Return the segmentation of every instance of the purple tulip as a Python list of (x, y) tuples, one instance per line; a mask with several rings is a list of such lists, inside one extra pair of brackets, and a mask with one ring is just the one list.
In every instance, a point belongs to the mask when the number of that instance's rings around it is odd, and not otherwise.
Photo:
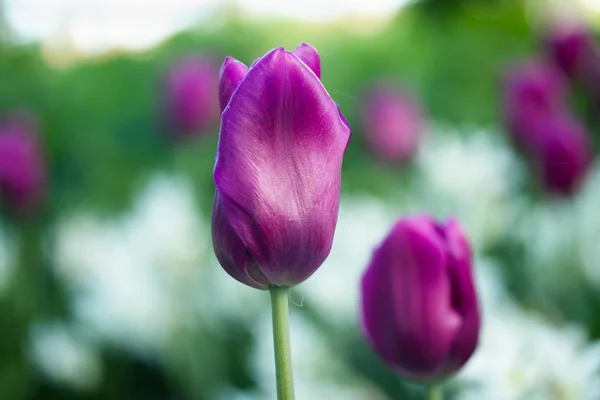
[(302, 44), (293, 53), (281, 48), (273, 49), (253, 64), (244, 77), (245, 68), (237, 60), (227, 58), (222, 69), (219, 97), (223, 108), (214, 177), (216, 187), (213, 214), (213, 243), (216, 255), (223, 268), (238, 281), (259, 289), (267, 289), (269, 285), (290, 286), (299, 284), (315, 272), (329, 254), (337, 220), (340, 192), (342, 159), (350, 137), (350, 128), (320, 81), (320, 65), (318, 53), (310, 45)]
[(537, 171), (542, 187), (549, 193), (561, 196), (569, 196), (575, 193), (580, 186), (589, 171), (593, 157), (592, 149), (588, 133), (577, 121), (568, 116), (561, 114), (547, 117), (538, 125), (535, 144), (531, 150), (530, 160), (533, 168)]
[(196, 57), (181, 60), (173, 66), (167, 75), (165, 84), (166, 110), (167, 117), (170, 127), (178, 137), (183, 138), (193, 137), (203, 133), (218, 121), (219, 109), (217, 93), (218, 79), (218, 68), (212, 59), (205, 57)]
[(6, 119), (0, 126), (0, 203), (5, 206), (5, 211), (20, 215), (31, 214), (42, 203), (45, 192), (45, 171), (43, 159), (38, 141), (37, 130), (34, 123), (26, 116), (16, 115)]
[(366, 140), (373, 153), (379, 158), (386, 162), (393, 163), (405, 163), (415, 154), (424, 129), (425, 122), (419, 105), (408, 95), (389, 85), (379, 85), (368, 91), (362, 109), (362, 117)]
[(473, 353), (477, 345), (480, 325), (480, 315), (471, 270), (471, 253), (469, 244), (458, 223), (452, 220), (444, 224), (437, 223), (431, 217), (421, 216), (402, 219), (397, 222), (388, 236), (374, 254), (370, 264), (362, 279), (362, 316), (364, 332), (375, 352), (398, 373), (410, 379), (429, 382), (441, 380), (453, 373), (463, 366)]
[(546, 39), (547, 47), (551, 57), (558, 66), (566, 73), (571, 76), (576, 76), (580, 71), (585, 60), (593, 50), (593, 45), (590, 33), (584, 27), (575, 25), (563, 25), (554, 26), (548, 34)]
[(552, 65), (539, 60), (530, 60), (530, 61), (518, 63), (509, 70), (505, 82), (505, 89), (504, 108), (507, 127), (514, 143), (522, 150), (526, 151), (531, 146), (534, 139), (532, 135), (536, 131), (535, 126), (548, 115), (560, 112), (566, 107), (565, 83), (562, 74)]

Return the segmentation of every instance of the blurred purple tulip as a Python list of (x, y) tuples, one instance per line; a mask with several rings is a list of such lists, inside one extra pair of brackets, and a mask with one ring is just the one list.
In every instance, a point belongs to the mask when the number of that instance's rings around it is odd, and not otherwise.
[(181, 138), (196, 137), (202, 134), (217, 123), (219, 114), (219, 108), (217, 91), (219, 70), (215, 62), (210, 57), (194, 57), (181, 60), (172, 66), (166, 77), (165, 86), (165, 98), (166, 114), (170, 127), (176, 136)]
[(421, 137), (424, 132), (425, 119), (422, 114), (420, 106), (410, 97), (393, 86), (380, 84), (374, 87), (367, 93), (362, 109), (362, 121), (366, 140), (373, 153), (382, 160), (389, 163), (405, 163), (413, 157), (417, 150)]
[(504, 109), (507, 127), (513, 141), (521, 150), (526, 150), (531, 146), (534, 139), (532, 135), (536, 132), (535, 125), (546, 118), (548, 114), (560, 113), (566, 106), (565, 82), (562, 73), (552, 65), (540, 60), (530, 60), (515, 65), (509, 70), (505, 80)]
[(255, 62), (244, 77), (245, 67), (233, 58), (227, 58), (221, 72), (220, 99), (223, 110), (214, 176), (216, 187), (213, 214), (213, 244), (218, 260), (226, 271), (237, 280), (255, 288), (266, 289), (270, 286), (294, 286), (307, 279), (323, 263), (330, 251), (339, 208), (342, 159), (350, 137), (350, 129), (319, 79), (320, 65), (318, 53), (309, 45), (301, 44), (293, 53), (277, 47)]
[(480, 325), (479, 307), (472, 276), (471, 250), (468, 241), (457, 222), (452, 220), (444, 224), (437, 223), (431, 217), (419, 216), (399, 220), (374, 254), (370, 264), (362, 279), (362, 314), (363, 328), (367, 338), (376, 353), (398, 373), (410, 379), (429, 382), (441, 380), (460, 369), (472, 355), (477, 345)]
[(557, 65), (567, 74), (571, 76), (576, 76), (580, 71), (586, 57), (588, 57), (593, 50), (593, 45), (590, 32), (584, 26), (559, 24), (550, 29), (546, 37), (547, 47), (551, 57)]
[(591, 143), (587, 132), (577, 121), (567, 115), (553, 115), (541, 121), (537, 128), (535, 144), (531, 149), (530, 160), (538, 174), (542, 187), (549, 193), (561, 196), (569, 196), (575, 193), (585, 178), (591, 166), (593, 155)]
[(29, 115), (16, 114), (7, 118), (0, 125), (0, 201), (7, 212), (18, 215), (26, 215), (34, 212), (41, 204), (45, 195), (45, 182), (46, 172), (42, 154), (39, 145), (36, 125)]

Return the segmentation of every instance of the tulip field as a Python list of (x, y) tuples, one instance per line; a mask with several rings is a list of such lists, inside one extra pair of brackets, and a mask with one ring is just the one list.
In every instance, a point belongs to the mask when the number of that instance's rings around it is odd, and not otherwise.
[[(86, 50), (77, 33), (91, 34), (94, 21), (33, 40), (24, 38), (24, 20), (38, 21), (39, 12), (0, 0), (0, 400), (397, 400), (600, 400), (600, 55), (600, 9), (589, 1), (461, 0), (419, 0), (388, 5), (390, 12), (361, 11), (325, 18), (325, 4), (321, 15), (293, 14), (252, 13), (239, 2), (214, 2), (198, 21), (171, 28), (151, 44), (128, 49), (125, 41), (101, 51)], [(121, 14), (139, 31), (159, 23), (124, 9)], [(118, 29), (107, 25), (99, 37), (116, 39)], [(99, 0), (98, 11), (111, 2)], [(73, 16), (82, 10), (68, 5)]]

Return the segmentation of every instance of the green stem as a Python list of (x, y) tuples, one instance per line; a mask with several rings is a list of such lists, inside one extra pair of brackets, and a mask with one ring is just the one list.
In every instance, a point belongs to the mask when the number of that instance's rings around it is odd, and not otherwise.
[(271, 287), (270, 290), (272, 310), (273, 334), (274, 344), (277, 390), (277, 396), (278, 400), (294, 400), (294, 389), (292, 368), (290, 338), (289, 329), (288, 304), (288, 296), (289, 288), (285, 287)]
[(443, 394), (441, 385), (433, 384), (432, 385), (428, 387), (428, 400), (443, 400)]

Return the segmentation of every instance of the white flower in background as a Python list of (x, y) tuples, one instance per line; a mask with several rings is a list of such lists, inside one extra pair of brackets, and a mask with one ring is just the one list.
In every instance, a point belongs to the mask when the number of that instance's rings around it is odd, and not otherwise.
[(102, 220), (94, 215), (76, 215), (65, 219), (59, 225), (57, 233), (57, 263), (58, 272), (73, 290), (75, 311), (81, 323), (94, 329), (100, 336), (142, 351), (157, 351), (167, 346), (170, 332), (183, 318), (182, 311), (189, 307), (186, 296), (189, 291), (184, 289), (195, 283), (201, 264), (201, 254), (204, 250), (208, 237), (194, 206), (192, 187), (186, 180), (158, 176), (142, 192), (130, 215), (112, 220)]
[(58, 383), (67, 385), (74, 389), (83, 391), (93, 389), (101, 381), (101, 367), (99, 357), (94, 347), (85, 336), (71, 328), (59, 323), (34, 324), (30, 332), (30, 356), (33, 362), (44, 375)]
[(483, 322), (479, 346), (473, 357), (459, 374), (456, 381), (462, 385), (459, 399), (466, 400), (484, 399), (489, 400), (519, 400), (523, 399), (540, 400), (590, 400), (600, 398), (600, 344), (587, 344), (581, 328), (572, 326), (566, 327), (555, 327), (534, 314), (523, 311), (510, 299), (504, 290), (496, 265), (486, 260), (479, 260), (477, 264), (477, 282), (482, 308)]
[(584, 186), (578, 196), (576, 204), (576, 231), (574, 234), (574, 239), (578, 244), (585, 275), (598, 289), (600, 287), (600, 213), (598, 210), (600, 195), (600, 164), (597, 163), (589, 175)]
[(208, 259), (200, 286), (196, 288), (194, 301), (198, 312), (208, 321), (215, 322), (228, 318), (243, 320), (247, 323), (253, 325), (255, 320), (266, 310), (270, 309), (269, 296), (268, 291), (259, 291), (239, 282), (227, 274), (219, 264), (211, 248), (211, 253)]
[(15, 254), (15, 247), (13, 242), (5, 230), (0, 229), (0, 293), (2, 293), (7, 287), (10, 281), (12, 273)]
[[(290, 314), (291, 344), (296, 398), (301, 399), (371, 400), (385, 400), (384, 396), (348, 371), (339, 356), (327, 343), (321, 332), (299, 315), (291, 304)], [(246, 394), (240, 397), (233, 397), (233, 399), (246, 399), (265, 400), (276, 399), (276, 390), (275, 371), (273, 361), (273, 344), (271, 318), (270, 313), (265, 313), (256, 323), (255, 335), (257, 343), (253, 351), (251, 371), (255, 371), (259, 386), (260, 392), (251, 397)]]
[(514, 228), (510, 231), (527, 249), (526, 267), (536, 272), (541, 287), (560, 289), (564, 286), (564, 282), (575, 274), (582, 274), (598, 287), (600, 286), (600, 217), (598, 210), (598, 199), (600, 195), (600, 166), (596, 166), (590, 173), (581, 190), (571, 199), (556, 200), (548, 199), (544, 202), (533, 204), (521, 204), (516, 206), (513, 221)]
[(141, 193), (133, 207), (133, 211), (129, 218), (129, 223), (136, 241), (136, 246), (140, 246), (140, 252), (146, 253), (158, 267), (158, 272), (164, 272), (164, 278), (178, 282), (197, 279), (202, 270), (198, 266), (206, 255), (210, 241), (210, 237), (207, 232), (209, 228), (198, 212), (191, 183), (187, 179), (159, 175), (153, 179)]
[(459, 375), (458, 380), (465, 384), (461, 399), (517, 400), (522, 399), (590, 400), (600, 398), (600, 345), (587, 345), (583, 334), (579, 328), (555, 327), (537, 317), (514, 308), (506, 308), (484, 316), (484, 321), (479, 347), (473, 358)]
[(415, 209), (431, 212), (440, 217), (458, 217), (476, 246), (484, 246), (503, 232), (510, 216), (511, 188), (519, 177), (519, 171), (516, 167), (513, 155), (499, 132), (489, 131), (476, 132), (468, 135), (457, 132), (450, 132), (434, 127), (427, 137), (417, 159), (418, 175), (413, 192)]
[(399, 211), (395, 213), (381, 200), (368, 197), (343, 197), (341, 203), (339, 217), (331, 253), (325, 262), (312, 277), (303, 283), (296, 289), (292, 290), (292, 300), (297, 303), (303, 303), (302, 295), (306, 295), (306, 301), (317, 306), (331, 320), (336, 323), (346, 323), (357, 320), (358, 314), (360, 279), (370, 260), (372, 253), (391, 228), (395, 221), (401, 215)]

